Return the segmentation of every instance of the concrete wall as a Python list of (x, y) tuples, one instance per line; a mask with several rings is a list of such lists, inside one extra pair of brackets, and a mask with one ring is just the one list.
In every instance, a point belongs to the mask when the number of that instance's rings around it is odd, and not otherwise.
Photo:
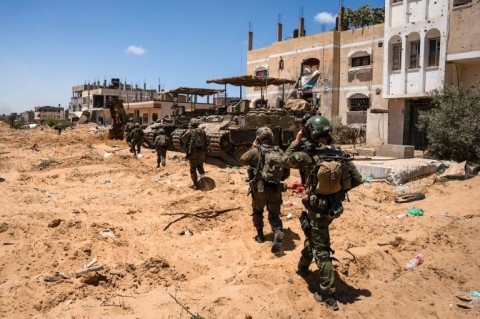
[(370, 146), (375, 146), (382, 145), (388, 143), (388, 133), (389, 135), (388, 120), (389, 116), (388, 112), (384, 113), (372, 113), (370, 109), (367, 113), (367, 122), (366, 139), (368, 142), (367, 144)]
[(474, 0), (468, 5), (457, 7), (453, 7), (453, 1), (450, 1), (450, 24), (448, 44), (448, 54), (455, 54), (476, 51), (480, 51), (480, 2)]
[(403, 143), (404, 119), (404, 115), (405, 99), (392, 99), (387, 102), (389, 102), (389, 106), (388, 108), (389, 112), (388, 131), (388, 144), (402, 145)]

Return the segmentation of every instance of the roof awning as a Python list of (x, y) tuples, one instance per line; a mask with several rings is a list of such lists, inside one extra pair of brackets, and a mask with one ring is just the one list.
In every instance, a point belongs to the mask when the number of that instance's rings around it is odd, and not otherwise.
[(224, 91), (223, 89), (216, 89), (200, 88), (180, 87), (179, 88), (173, 89), (165, 92), (165, 93), (178, 94), (190, 94), (202, 96), (211, 95), (217, 94)]
[(293, 80), (269, 77), (259, 77), (251, 75), (247, 75), (245, 76), (241, 76), (226, 78), (208, 80), (205, 82), (209, 83), (222, 84), (227, 84), (236, 86), (257, 87), (265, 87), (271, 85), (294, 84), (297, 82)]

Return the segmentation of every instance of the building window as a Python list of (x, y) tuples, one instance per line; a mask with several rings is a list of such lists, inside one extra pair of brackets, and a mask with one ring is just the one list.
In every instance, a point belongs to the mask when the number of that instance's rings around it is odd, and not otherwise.
[(268, 73), (266, 69), (260, 69), (256, 71), (255, 72), (255, 76), (260, 77), (267, 77), (268, 75)]
[(301, 74), (305, 74), (315, 72), (313, 71), (319, 70), (319, 66), (320, 62), (318, 59), (314, 58), (310, 58), (308, 59), (303, 61), (301, 65)]
[(453, 5), (453, 7), (456, 7), (468, 4), (472, 2), (472, 0), (454, 0)]
[(432, 38), (434, 39), (429, 39), (429, 45), (428, 62), (428, 66), (439, 66), (440, 46), (440, 38)]
[(392, 3), (395, 3), (393, 4), (403, 2), (403, 0), (392, 0)]
[(367, 111), (370, 105), (370, 98), (363, 94), (354, 94), (353, 96), (349, 98), (349, 110), (352, 111)]
[(153, 113), (152, 116), (152, 121), (156, 122), (158, 119), (158, 114), (157, 113)]
[(396, 44), (392, 45), (392, 71), (400, 70), (401, 68), (401, 57), (402, 45), (400, 44)]
[(416, 41), (410, 42), (410, 61), (409, 68), (412, 69), (416, 69), (420, 67), (419, 63), (420, 49), (420, 41), (418, 40)]
[(370, 64), (370, 56), (368, 55), (369, 56), (356, 57), (352, 58), (351, 65), (353, 67), (365, 66), (369, 66)]

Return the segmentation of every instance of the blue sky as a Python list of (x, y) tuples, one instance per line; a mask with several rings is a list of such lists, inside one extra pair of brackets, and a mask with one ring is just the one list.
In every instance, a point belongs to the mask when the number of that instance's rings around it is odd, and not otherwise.
[[(281, 13), (283, 26), (283, 38), (287, 37), (297, 26), (302, 6), (307, 35), (322, 32), (322, 23), (326, 23), (326, 31), (334, 27), (333, 17), (338, 10), (339, 1), (319, 0), (159, 0), (153, 1), (91, 0), (0, 0), (0, 114), (29, 110), (40, 105), (61, 105), (67, 109), (72, 86), (91, 81), (118, 77), (143, 87), (144, 80), (149, 88), (158, 88), (159, 77), (166, 90), (182, 86), (213, 88), (217, 86), (205, 84), (207, 79), (244, 75), (246, 68), (246, 41), (250, 22), (253, 33), (253, 49), (266, 47), (276, 40), (276, 24)], [(371, 4), (376, 7), (384, 5), (384, 0), (344, 0), (344, 6), (354, 8), (364, 4)]]

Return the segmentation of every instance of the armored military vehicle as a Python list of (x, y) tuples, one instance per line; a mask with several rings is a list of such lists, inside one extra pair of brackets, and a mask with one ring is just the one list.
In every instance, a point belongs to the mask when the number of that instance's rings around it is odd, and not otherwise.
[[(302, 117), (305, 112), (313, 110), (305, 108), (302, 113), (290, 111), (285, 108), (266, 108), (266, 106), (260, 106), (254, 109), (250, 109), (249, 100), (242, 100), (233, 105), (226, 106), (227, 114), (199, 118), (201, 123), (199, 126), (206, 131), (209, 144), (207, 150), (207, 156), (219, 158), (228, 163), (234, 165), (238, 165), (240, 157), (249, 149), (255, 139), (256, 130), (260, 127), (267, 126), (271, 128), (274, 134), (274, 144), (281, 146), (284, 150), (295, 138), (297, 133), (302, 127)], [(260, 87), (268, 85), (294, 84), (294, 81), (284, 79), (247, 76), (238, 77), (207, 81), (207, 83), (227, 84)], [(185, 152), (181, 137), (188, 128), (179, 128), (173, 132), (172, 138), (175, 149), (179, 151)]]

